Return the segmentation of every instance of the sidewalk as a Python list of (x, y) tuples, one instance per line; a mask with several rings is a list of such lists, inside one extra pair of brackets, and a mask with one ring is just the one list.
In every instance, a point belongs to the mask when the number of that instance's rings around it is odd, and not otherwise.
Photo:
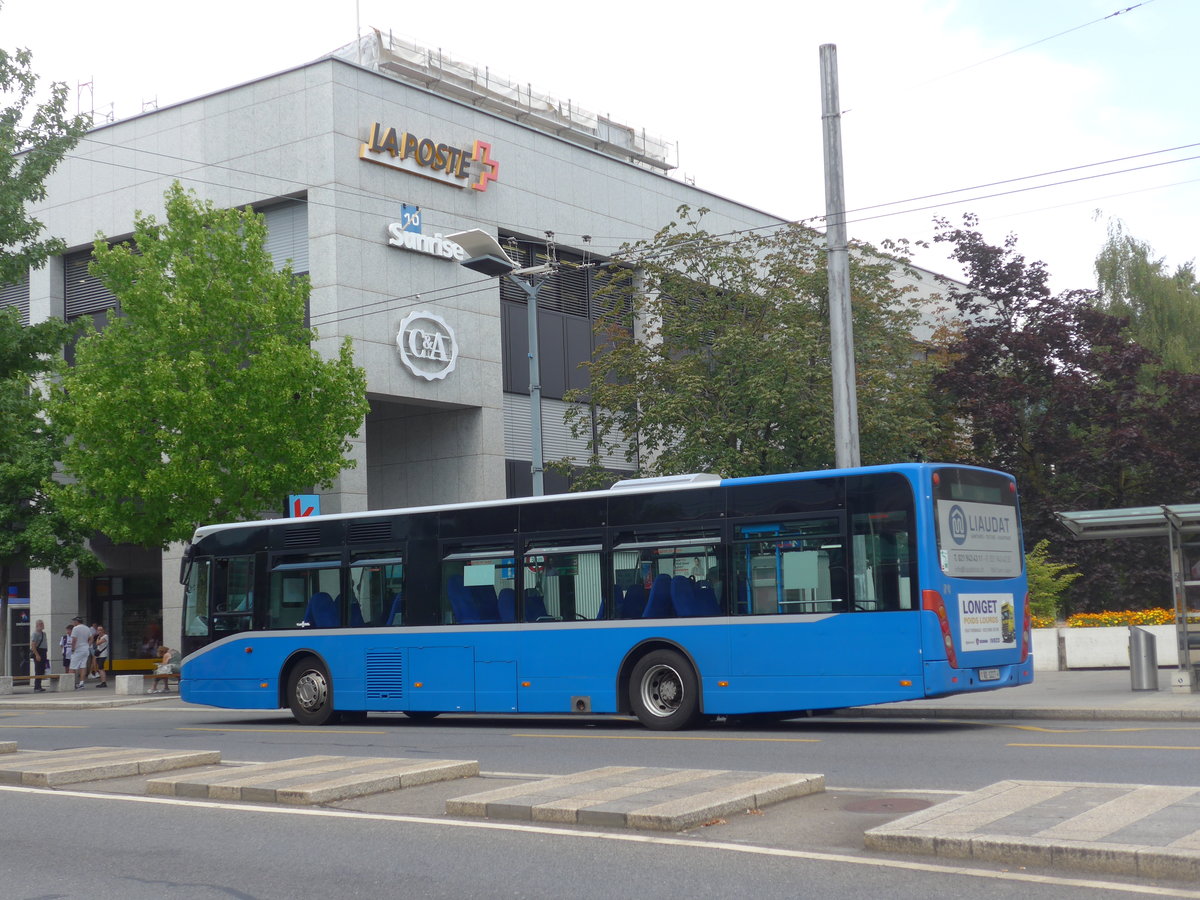
[(50, 682), (51, 687), (41, 693), (34, 692), (29, 683), (14, 685), (12, 694), (0, 694), (0, 710), (102, 709), (144, 704), (167, 699), (179, 700), (177, 690), (162, 694), (117, 695), (115, 691), (115, 680), (111, 677), (107, 688), (97, 689), (98, 681), (88, 681), (86, 689), (59, 691), (53, 688), (54, 683)]
[(841, 710), (838, 715), (855, 717), (1044, 719), (1101, 720), (1157, 720), (1200, 721), (1200, 693), (1174, 693), (1170, 687), (1173, 669), (1159, 668), (1158, 673), (1159, 691), (1132, 691), (1130, 669), (1104, 669), (1036, 672), (1033, 683), (1016, 687), (947, 697)]
[[(1159, 669), (1159, 691), (1132, 691), (1129, 669), (1036, 672), (1032, 685), (926, 700), (919, 700), (842, 710), (836, 715), (850, 717), (949, 718), (1147, 720), (1200, 721), (1200, 693), (1174, 693), (1169, 689), (1173, 669)], [(166, 694), (115, 695), (112, 687), (98, 691), (91, 682), (87, 688), (78, 691), (34, 693), (30, 686), (17, 686), (11, 695), (0, 695), (0, 709), (51, 709), (108, 708), (179, 699), (176, 690)]]

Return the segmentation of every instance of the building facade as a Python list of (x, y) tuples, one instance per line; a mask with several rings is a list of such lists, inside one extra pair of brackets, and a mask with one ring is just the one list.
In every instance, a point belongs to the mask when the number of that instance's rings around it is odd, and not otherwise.
[[(136, 211), (161, 215), (164, 193), (174, 180), (222, 208), (251, 205), (266, 216), (271, 252), (311, 278), (310, 318), (320, 351), (332, 356), (347, 336), (367, 377), (370, 408), (350, 451), (356, 462), (319, 501), (324, 513), (500, 498), (530, 493), (530, 412), (525, 293), (506, 279), (484, 277), (459, 265), (462, 251), (444, 236), (476, 227), (496, 236), (521, 266), (552, 258), (563, 264), (540, 292), (538, 325), (546, 460), (587, 453), (562, 425), (563, 393), (583, 385), (579, 362), (590, 359), (600, 262), (623, 243), (649, 237), (686, 205), (709, 207), (708, 227), (716, 233), (779, 224), (782, 220), (669, 177), (668, 147), (618, 123), (490, 79), (482, 72), (377, 34), (322, 60), (91, 130), (48, 180), (48, 199), (32, 212), (72, 249), (1, 293), (0, 303), (20, 306), (28, 321), (91, 316), (101, 328), (117, 302), (86, 270), (95, 235), (117, 240), (130, 236)], [(99, 537), (94, 545), (107, 570), (98, 578), (63, 578), (35, 569), (18, 588), (56, 639), (73, 614), (106, 623), (113, 634), (116, 664), (150, 657), (156, 641), (176, 642), (181, 628), (177, 554), (114, 545)], [(622, 457), (604, 461), (615, 470), (629, 465)], [(547, 492), (562, 487), (547, 475)]]

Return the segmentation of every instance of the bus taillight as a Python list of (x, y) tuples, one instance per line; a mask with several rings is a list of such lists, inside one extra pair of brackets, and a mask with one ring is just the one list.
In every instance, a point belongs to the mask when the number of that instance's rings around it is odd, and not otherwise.
[(1031, 645), (1032, 641), (1031, 632), (1032, 624), (1031, 620), (1030, 597), (1029, 593), (1026, 593), (1025, 598), (1023, 622), (1023, 645), (1020, 663), (1026, 662), (1031, 653)]
[(942, 636), (948, 661), (951, 668), (957, 669), (957, 659), (947, 615), (943, 599), (939, 592), (932, 590), (923, 590), (922, 595), (922, 609), (935, 613)]

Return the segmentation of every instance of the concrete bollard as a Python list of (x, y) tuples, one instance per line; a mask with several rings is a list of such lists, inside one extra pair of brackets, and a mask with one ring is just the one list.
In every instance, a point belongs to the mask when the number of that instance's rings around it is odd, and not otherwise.
[(0, 695), (9, 695), (13, 693), (13, 680), (12, 676), (0, 676)]
[(134, 675), (119, 675), (115, 676), (115, 694), (120, 695), (140, 695), (145, 692), (143, 675), (138, 674)]
[(62, 674), (56, 679), (55, 684), (56, 690), (60, 692), (69, 691), (73, 691), (75, 684), (75, 673), (67, 672)]

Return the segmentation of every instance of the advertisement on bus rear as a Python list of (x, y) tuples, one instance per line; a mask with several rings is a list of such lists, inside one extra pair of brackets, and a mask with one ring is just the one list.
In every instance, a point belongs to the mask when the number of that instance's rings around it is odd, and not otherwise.
[(942, 571), (949, 576), (968, 578), (997, 578), (1018, 577), (1021, 572), (1021, 538), (1015, 507), (956, 500), (937, 500), (937, 507), (940, 560)]
[(959, 646), (963, 651), (1015, 648), (1016, 642), (1014, 595), (1008, 593), (965, 593), (959, 595)]

